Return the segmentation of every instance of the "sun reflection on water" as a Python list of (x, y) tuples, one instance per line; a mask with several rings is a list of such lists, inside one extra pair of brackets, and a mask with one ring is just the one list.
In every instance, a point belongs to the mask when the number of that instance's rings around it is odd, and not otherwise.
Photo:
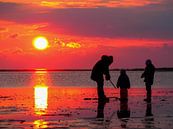
[(34, 129), (47, 128), (48, 127), (47, 124), (49, 123), (43, 120), (35, 120), (33, 124), (34, 124)]
[(46, 114), (46, 110), (48, 106), (48, 87), (44, 85), (37, 85), (34, 87), (34, 91), (35, 105), (35, 114), (39, 115), (43, 115)]

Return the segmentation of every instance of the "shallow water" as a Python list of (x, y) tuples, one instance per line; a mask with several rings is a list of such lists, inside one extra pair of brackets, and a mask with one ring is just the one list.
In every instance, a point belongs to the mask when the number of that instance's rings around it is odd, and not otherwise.
[[(27, 86), (31, 87), (37, 84), (41, 84), (44, 83), (49, 86), (57, 86), (55, 87), (62, 86), (67, 86), (90, 87), (95, 87), (95, 82), (93, 82), (90, 78), (90, 71), (60, 71), (36, 72), (29, 72), (25, 71), (27, 72), (0, 72), (0, 87), (29, 87)], [(172, 76), (173, 78), (173, 72), (156, 72), (155, 77), (153, 88), (173, 88), (173, 81)], [(134, 88), (143, 88), (144, 86), (143, 78), (142, 80), (140, 77), (143, 71), (128, 71), (127, 73), (130, 79), (131, 85)], [(119, 73), (118, 71), (111, 71), (111, 80), (116, 84), (117, 78), (118, 80)], [(110, 83), (110, 82), (105, 81), (105, 85), (109, 87), (112, 87)]]
[[(68, 87), (70, 88), (56, 87), (41, 87), (37, 86), (33, 88), (5, 88), (1, 89), (0, 94), (0, 128), (33, 128), (37, 129), (42, 128), (75, 128), (80, 129), (85, 128), (89, 129), (102, 128), (110, 128), (120, 129), (125, 127), (130, 128), (153, 128), (168, 129), (173, 128), (173, 109), (173, 89), (153, 89), (153, 95), (152, 102), (147, 104), (147, 103), (143, 101), (145, 94), (145, 90), (140, 88), (130, 89), (129, 92), (129, 102), (121, 102), (116, 98), (110, 98), (110, 101), (104, 105), (100, 105), (103, 112), (99, 112), (98, 107), (98, 100), (87, 100), (84, 98), (96, 98), (96, 88), (76, 88)], [(106, 95), (109, 97), (119, 97), (119, 90), (117, 89), (107, 88), (109, 89), (105, 89)], [(124, 114), (123, 111), (128, 111), (131, 115)], [(123, 115), (125, 117), (118, 117)]]
[[(45, 129), (58, 129), (56, 128), (71, 129), (121, 129), (125, 128), (132, 129), (143, 129), (147, 128), (158, 129), (173, 129), (173, 92), (171, 76), (172, 78), (172, 72), (157, 72), (155, 77), (156, 81), (153, 89), (152, 100), (151, 104), (143, 101), (145, 97), (145, 90), (143, 82), (139, 77), (142, 72), (128, 72), (132, 85), (132, 87), (129, 91), (129, 97), (128, 102), (123, 103), (114, 97), (119, 97), (119, 89), (115, 89), (108, 83), (106, 83), (105, 93), (109, 97), (113, 97), (105, 104), (99, 104), (97, 99), (96, 87), (94, 82), (89, 79), (90, 72), (74, 72), (0, 72), (0, 128), (17, 129)], [(113, 82), (119, 76), (118, 72), (111, 72)], [(86, 98), (92, 98), (87, 100)]]

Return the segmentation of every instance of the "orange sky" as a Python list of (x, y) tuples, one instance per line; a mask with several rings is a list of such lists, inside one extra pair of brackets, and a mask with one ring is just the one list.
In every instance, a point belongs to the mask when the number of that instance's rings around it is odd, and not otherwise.
[[(105, 1), (101, 0), (78, 0), (53, 1), (49, 0), (30, 0), (32, 1), (24, 0), (0, 0), (0, 10), (1, 14), (0, 19), (0, 69), (9, 68), (91, 68), (100, 57), (103, 54), (113, 55), (116, 61), (112, 66), (113, 68), (122, 67), (130, 68), (135, 67), (144, 67), (144, 63), (147, 58), (151, 58), (158, 67), (169, 67), (173, 66), (173, 59), (169, 56), (173, 54), (173, 24), (172, 26), (173, 18), (171, 17), (173, 14), (173, 2), (170, 0), (157, 0), (153, 2), (152, 0), (143, 0), (139, 1), (135, 0), (109, 0)], [(49, 42), (49, 46), (46, 50), (40, 51), (34, 48), (32, 44), (33, 39), (38, 36), (45, 36)]]

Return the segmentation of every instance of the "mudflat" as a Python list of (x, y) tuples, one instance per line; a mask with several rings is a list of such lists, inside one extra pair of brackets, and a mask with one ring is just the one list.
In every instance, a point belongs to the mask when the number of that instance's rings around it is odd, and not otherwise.
[(96, 88), (60, 87), (25, 87), (21, 88), (0, 88), (0, 128), (19, 129), (42, 129), (40, 128), (49, 129), (57, 129), (61, 128), (66, 129), (105, 129), (120, 129), (124, 128), (131, 129), (173, 129), (173, 89), (171, 88), (163, 89), (159, 88), (153, 89), (152, 94), (152, 101), (148, 103), (142, 100), (145, 98), (145, 89), (141, 88), (133, 88), (129, 90), (128, 101), (121, 101), (116, 97), (119, 97), (119, 89), (107, 88), (105, 90), (106, 95), (110, 98), (108, 102), (99, 102), (97, 98)]

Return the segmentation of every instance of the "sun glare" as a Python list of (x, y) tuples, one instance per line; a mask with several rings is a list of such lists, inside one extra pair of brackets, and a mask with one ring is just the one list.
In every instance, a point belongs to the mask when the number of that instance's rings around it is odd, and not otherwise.
[(38, 85), (34, 87), (34, 91), (35, 101), (35, 113), (39, 115), (42, 115), (46, 113), (47, 105), (48, 107), (48, 101), (47, 103), (48, 99), (48, 87), (46, 86)]
[(34, 47), (39, 50), (46, 50), (44, 49), (48, 48), (48, 40), (44, 37), (36, 37), (33, 42)]

